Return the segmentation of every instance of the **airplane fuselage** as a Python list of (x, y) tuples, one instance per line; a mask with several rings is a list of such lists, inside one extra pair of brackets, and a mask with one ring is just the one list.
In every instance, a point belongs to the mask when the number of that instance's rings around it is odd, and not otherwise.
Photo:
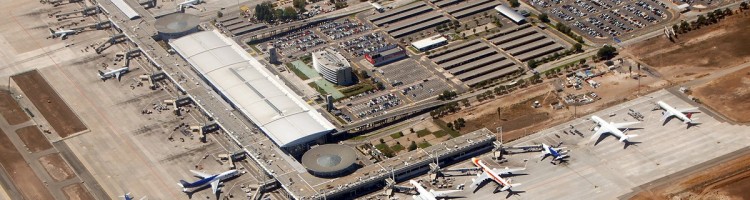
[(238, 175), (240, 173), (236, 170), (228, 170), (230, 171), (222, 172), (222, 173), (207, 177), (197, 181), (191, 183), (183, 184), (186, 192), (188, 188), (201, 188), (210, 184), (215, 181), (220, 181), (218, 182), (224, 181), (224, 180)]
[(428, 191), (417, 182), (413, 180), (408, 181), (414, 186), (419, 194), (420, 199), (425, 200), (435, 200), (437, 199), (432, 193)]
[(546, 144), (542, 144), (544, 149), (546, 153), (554, 157), (554, 160), (562, 159), (562, 155), (553, 148), (550, 146)]
[(658, 105), (667, 112), (668, 112), (672, 114), (677, 118), (683, 121), (683, 123), (691, 123), (692, 121), (692, 119), (691, 119), (682, 112), (681, 112), (673, 107), (661, 101), (658, 101), (657, 104)]
[(626, 135), (620, 130), (616, 127), (611, 125), (611, 124), (597, 116), (591, 116), (591, 119), (598, 124), (598, 125), (601, 130), (603, 128), (609, 131), (606, 131), (620, 138), (626, 137)]
[(483, 161), (477, 158), (472, 158), (472, 163), (478, 167), (492, 179), (497, 183), (504, 187), (510, 185), (506, 180), (502, 178), (496, 173), (491, 169), (485, 165)]

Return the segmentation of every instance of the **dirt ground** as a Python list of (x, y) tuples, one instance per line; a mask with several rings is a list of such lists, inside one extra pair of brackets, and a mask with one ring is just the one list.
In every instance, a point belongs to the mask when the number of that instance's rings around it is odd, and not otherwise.
[(746, 123), (750, 122), (750, 68), (746, 68), (736, 72), (714, 80), (706, 84), (693, 88), (693, 95), (697, 97), (699, 100), (713, 109), (718, 111), (735, 122)]
[(63, 187), (63, 192), (66, 196), (68, 200), (95, 200), (91, 194), (85, 189), (81, 183), (78, 183), (74, 184)]
[(654, 199), (735, 199), (750, 199), (750, 182), (750, 154), (746, 154), (735, 159), (720, 163), (694, 174), (660, 185), (636, 195), (633, 199), (639, 200)]
[(12, 78), (30, 100), (59, 135), (63, 138), (87, 129), (83, 123), (78, 117), (46, 81), (38, 71), (34, 70), (13, 76)]
[(31, 119), (24, 112), (8, 91), (0, 91), (0, 114), (2, 114), (3, 118), (7, 120), (10, 125), (14, 125), (22, 123)]
[(54, 198), (24, 159), (17, 149), (12, 143), (8, 137), (4, 132), (0, 131), (0, 159), (0, 163), (5, 171), (21, 194), (26, 199), (54, 199)]
[(743, 14), (734, 14), (718, 23), (678, 35), (678, 39), (673, 43), (663, 36), (652, 38), (627, 48), (623, 53), (635, 56), (648, 65), (656, 68), (667, 80), (678, 83), (709, 74), (718, 69), (730, 67), (750, 61), (750, 31), (750, 17)]
[(52, 146), (50, 143), (40, 130), (35, 126), (28, 126), (23, 128), (17, 129), (16, 132), (21, 139), (29, 150), (34, 153), (52, 148)]
[(74, 177), (75, 175), (73, 171), (58, 153), (53, 153), (39, 158), (39, 161), (51, 177), (56, 181), (60, 181), (69, 179)]

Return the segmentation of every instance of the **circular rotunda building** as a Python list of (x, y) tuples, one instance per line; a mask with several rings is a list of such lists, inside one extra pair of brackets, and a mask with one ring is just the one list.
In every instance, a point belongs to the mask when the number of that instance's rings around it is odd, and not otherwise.
[(307, 151), (302, 157), (302, 163), (312, 175), (323, 177), (333, 177), (345, 175), (355, 170), (357, 167), (356, 163), (357, 157), (355, 150), (349, 146), (336, 144), (328, 144), (324, 145), (318, 146)]
[(174, 39), (199, 31), (198, 26), (200, 22), (200, 18), (198, 16), (184, 13), (175, 13), (167, 15), (158, 18), (155, 23), (155, 27), (159, 33), (159, 38), (163, 40), (167, 40)]

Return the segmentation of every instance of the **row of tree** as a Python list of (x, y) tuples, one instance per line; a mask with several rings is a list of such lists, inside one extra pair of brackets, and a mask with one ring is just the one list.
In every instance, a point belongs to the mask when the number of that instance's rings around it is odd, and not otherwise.
[(446, 125), (447, 127), (452, 129), (455, 130), (460, 130), (461, 128), (466, 126), (465, 123), (466, 122), (464, 118), (458, 118), (452, 122), (448, 122)]
[(255, 18), (262, 21), (271, 22), (277, 20), (293, 20), (298, 18), (298, 12), (295, 8), (291, 7), (286, 7), (283, 9), (274, 9), (274, 5), (269, 2), (264, 2), (255, 6)]
[(706, 16), (700, 14), (696, 20), (690, 23), (686, 21), (681, 22), (683, 23), (673, 25), (672, 27), (676, 33), (685, 33), (691, 30), (698, 29), (702, 26), (713, 24), (718, 22), (728, 16), (730, 16), (734, 13), (728, 8), (724, 9), (725, 10), (718, 9), (711, 12), (706, 13)]

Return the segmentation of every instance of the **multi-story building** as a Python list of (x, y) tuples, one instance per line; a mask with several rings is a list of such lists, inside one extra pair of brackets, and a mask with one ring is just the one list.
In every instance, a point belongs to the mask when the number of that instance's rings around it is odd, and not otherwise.
[(375, 66), (379, 66), (396, 61), (403, 58), (407, 57), (406, 51), (397, 45), (387, 46), (376, 51), (365, 54), (365, 58), (371, 63)]
[(327, 48), (322, 51), (312, 53), (313, 66), (315, 70), (323, 76), (327, 80), (338, 85), (350, 85), (354, 83), (352, 76), (352, 71), (350, 63), (338, 52), (329, 48)]

